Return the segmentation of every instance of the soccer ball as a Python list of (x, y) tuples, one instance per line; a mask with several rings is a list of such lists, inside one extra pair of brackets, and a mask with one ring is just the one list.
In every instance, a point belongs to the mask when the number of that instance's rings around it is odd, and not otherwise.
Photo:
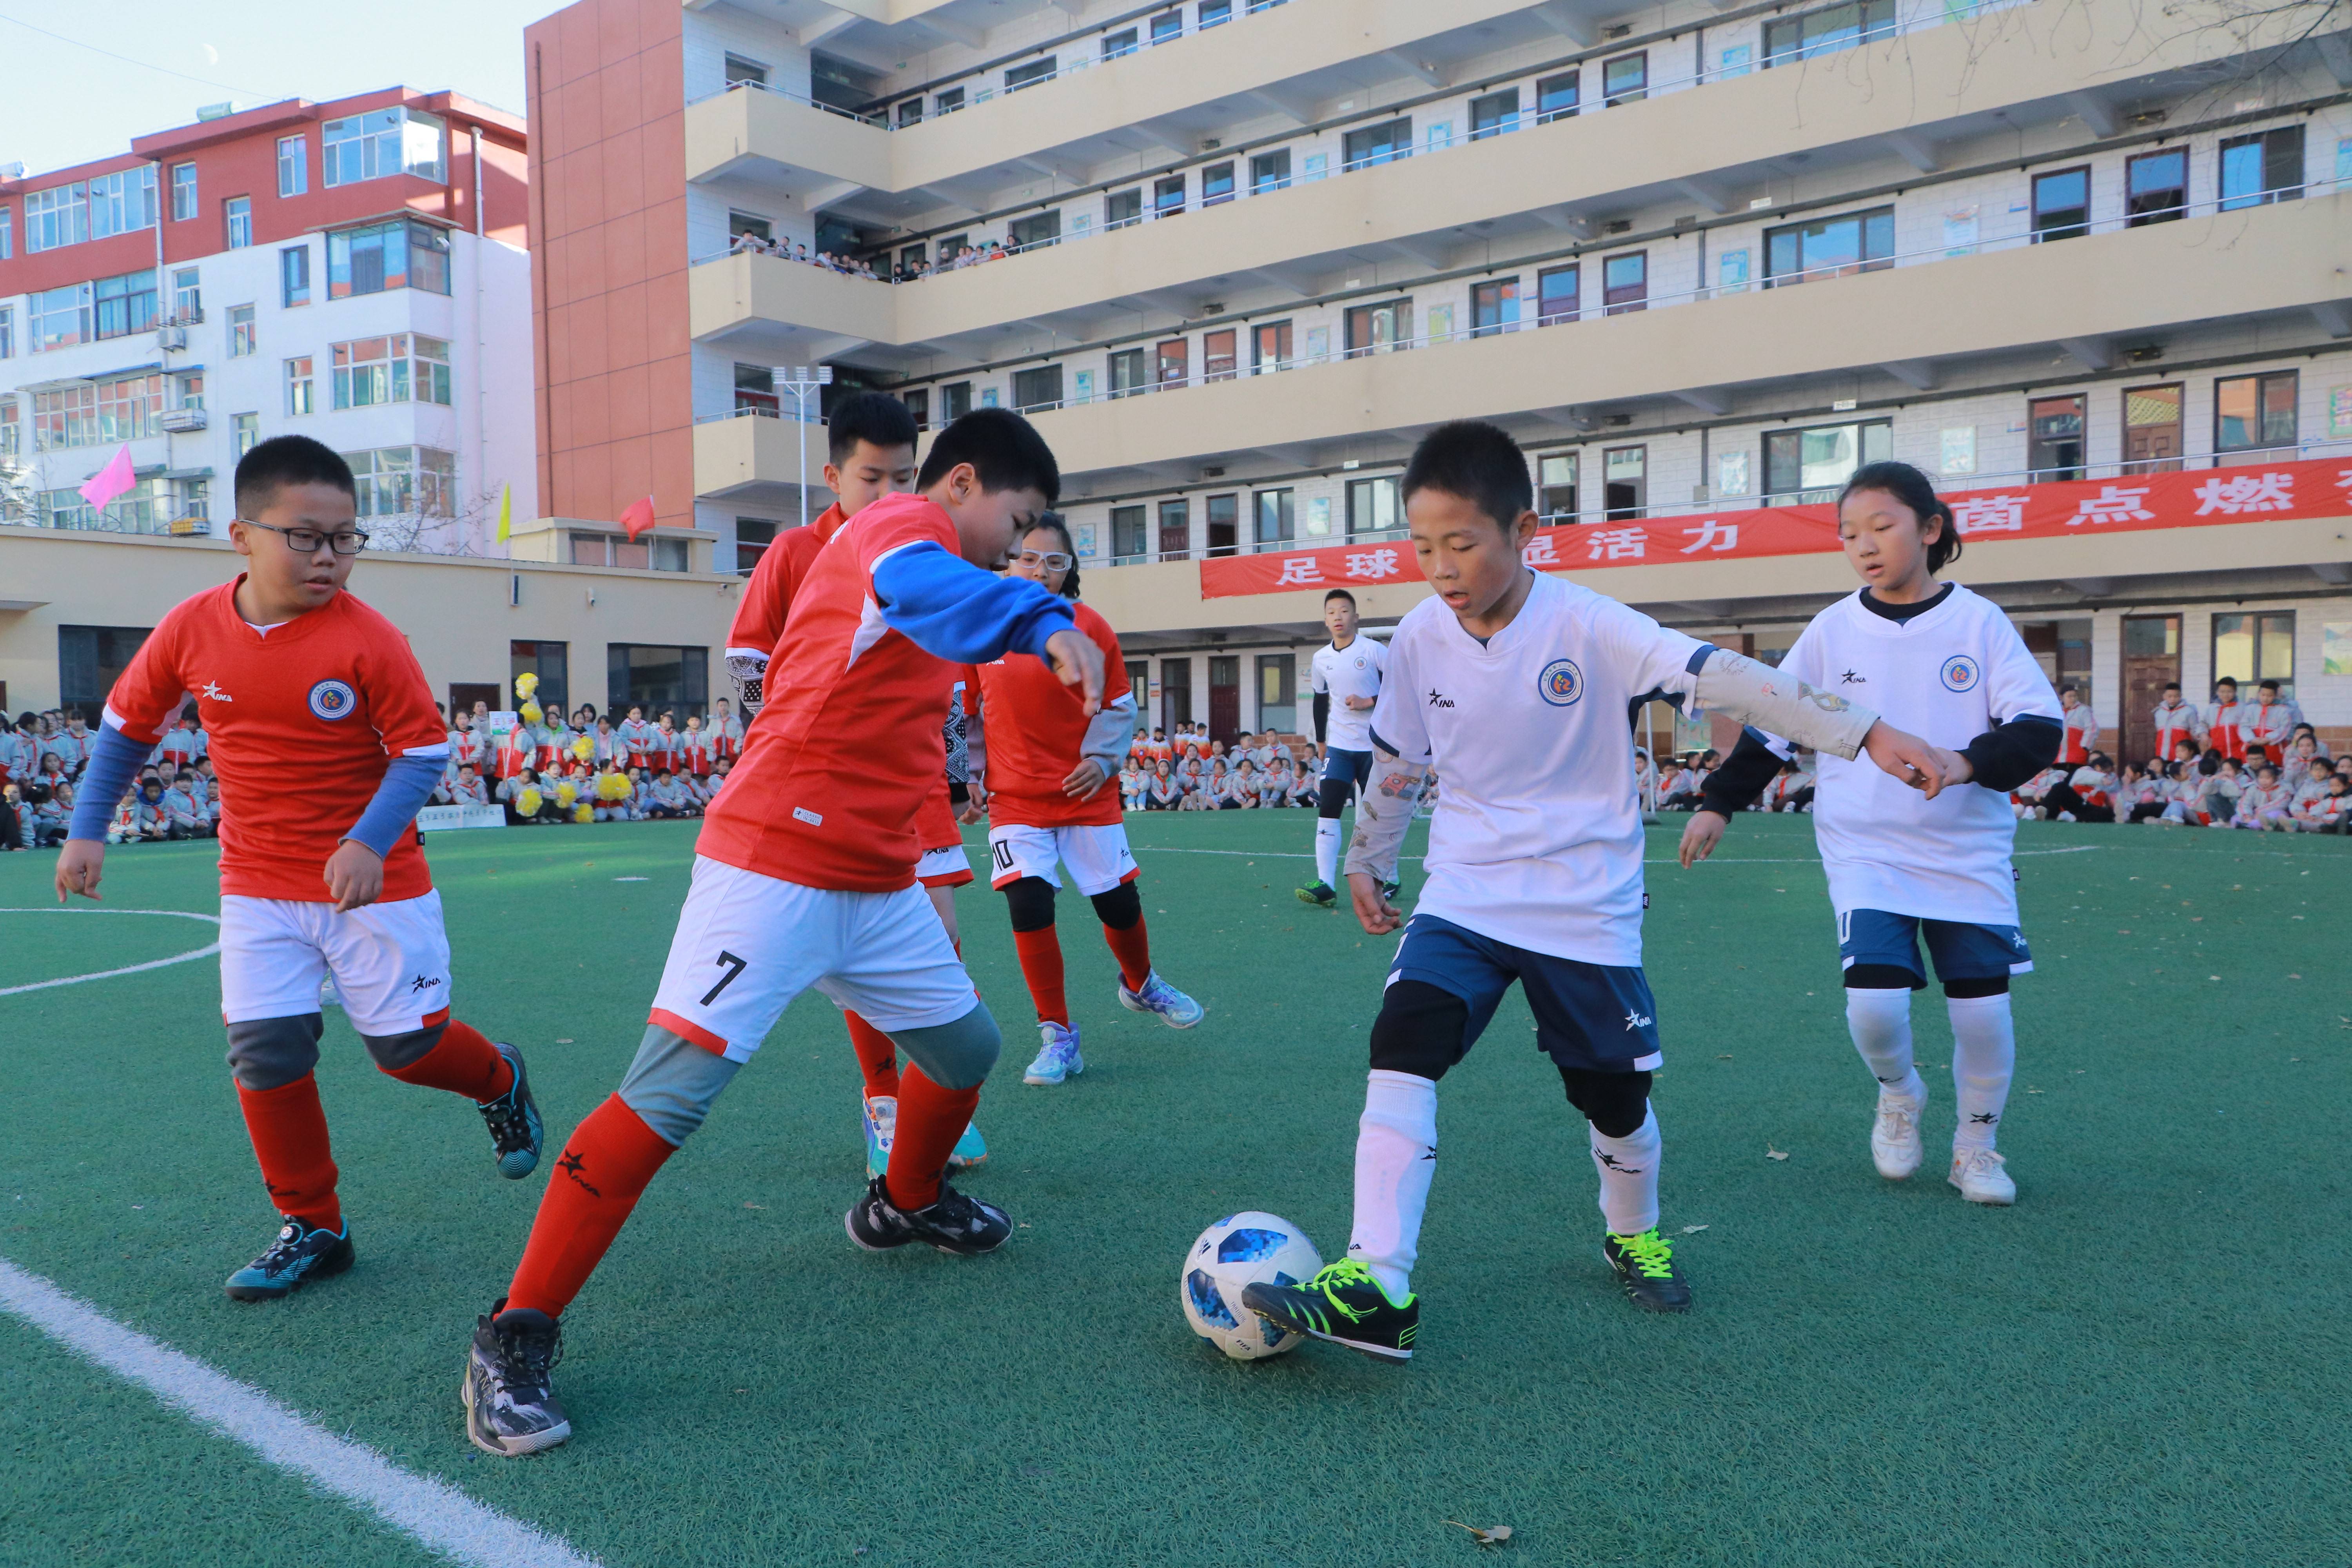
[(1248, 1211), (1225, 1216), (1205, 1229), (1188, 1252), (1180, 1281), (1180, 1300), (1187, 1321), (1195, 1333), (1233, 1359), (1252, 1360), (1280, 1354), (1296, 1347), (1306, 1336), (1279, 1328), (1242, 1306), (1242, 1291), (1249, 1284), (1265, 1282), (1291, 1286), (1313, 1277), (1323, 1266), (1312, 1240), (1289, 1222), (1265, 1212)]

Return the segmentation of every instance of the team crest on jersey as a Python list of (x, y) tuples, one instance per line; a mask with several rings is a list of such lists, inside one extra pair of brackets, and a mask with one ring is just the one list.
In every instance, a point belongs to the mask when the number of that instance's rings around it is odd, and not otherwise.
[(351, 715), (356, 709), (356, 695), (353, 689), (343, 680), (330, 679), (319, 682), (310, 689), (307, 700), (310, 710), (321, 720), (331, 721), (341, 720)]
[(1944, 661), (1940, 670), (1940, 679), (1948, 690), (1958, 693), (1972, 689), (1979, 679), (1979, 665), (1972, 657), (1957, 654)]
[(1537, 683), (1539, 695), (1550, 705), (1564, 707), (1573, 705), (1582, 695), (1583, 680), (1580, 668), (1571, 660), (1561, 657), (1547, 664), (1539, 673)]

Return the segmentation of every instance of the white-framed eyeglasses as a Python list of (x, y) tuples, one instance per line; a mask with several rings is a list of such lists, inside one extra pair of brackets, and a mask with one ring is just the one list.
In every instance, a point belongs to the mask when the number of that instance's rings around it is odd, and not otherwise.
[(1040, 552), (1024, 550), (1014, 558), (1022, 564), (1034, 567), (1041, 566), (1052, 571), (1066, 571), (1074, 563), (1074, 556), (1059, 552)]

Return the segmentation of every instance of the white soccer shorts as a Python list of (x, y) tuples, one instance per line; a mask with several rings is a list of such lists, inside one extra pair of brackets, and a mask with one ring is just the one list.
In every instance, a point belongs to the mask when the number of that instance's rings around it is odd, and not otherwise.
[(883, 1032), (938, 1026), (959, 1019), (979, 1004), (977, 994), (928, 895), (917, 884), (888, 893), (813, 889), (698, 856), (648, 1020), (731, 1060), (749, 1061), (787, 1005), (812, 986), (843, 1008), (853, 1008)]
[(1121, 824), (1050, 827), (1008, 824), (991, 828), (992, 888), (1000, 889), (1024, 877), (1038, 877), (1055, 888), (1062, 886), (1056, 863), (1067, 865), (1075, 889), (1087, 898), (1108, 891), (1139, 874)]
[(331, 903), (226, 895), (221, 898), (220, 963), (224, 1021), (230, 1024), (319, 1013), (321, 978), (332, 973), (340, 1001), (352, 1026), (364, 1036), (385, 1037), (413, 1032), (446, 1015), (451, 1005), (450, 955), (437, 889), (420, 897), (338, 912)]
[(968, 884), (975, 879), (963, 846), (959, 843), (955, 846), (922, 851), (916, 868), (918, 881), (924, 887), (950, 888)]

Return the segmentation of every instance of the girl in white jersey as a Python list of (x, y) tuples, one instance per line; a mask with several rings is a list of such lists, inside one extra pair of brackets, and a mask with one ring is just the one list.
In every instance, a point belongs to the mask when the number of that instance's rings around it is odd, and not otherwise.
[[(1961, 550), (1952, 513), (1918, 468), (1886, 461), (1860, 468), (1839, 499), (1840, 539), (1864, 587), (1818, 615), (1780, 665), (1789, 675), (1829, 685), (1849, 677), (1890, 715), (1942, 749), (1946, 790), (1932, 800), (1834, 756), (1822, 756), (1812, 815), (1837, 921), (1851, 1038), (1880, 1085), (1871, 1150), (1881, 1175), (1902, 1181), (1922, 1163), (1920, 1123), (1928, 1092), (1913, 1062), (1909, 994), (1926, 984), (1916, 942), (1922, 933), (1947, 996), (1958, 1110), (1949, 1180), (1970, 1202), (2010, 1205), (2016, 1188), (1993, 1144), (2013, 1074), (2014, 1034), (2009, 994), (2011, 976), (2032, 968), (2020, 923), (2011, 856), (2016, 818), (2005, 796), (2051, 763), (2063, 741), (2060, 701), (2004, 612), (1963, 586), (1933, 579)], [(1750, 730), (1710, 783), (1680, 847), (1685, 868), (1711, 853), (1733, 813), (1762, 789), (1790, 748), (1778, 739)]]

